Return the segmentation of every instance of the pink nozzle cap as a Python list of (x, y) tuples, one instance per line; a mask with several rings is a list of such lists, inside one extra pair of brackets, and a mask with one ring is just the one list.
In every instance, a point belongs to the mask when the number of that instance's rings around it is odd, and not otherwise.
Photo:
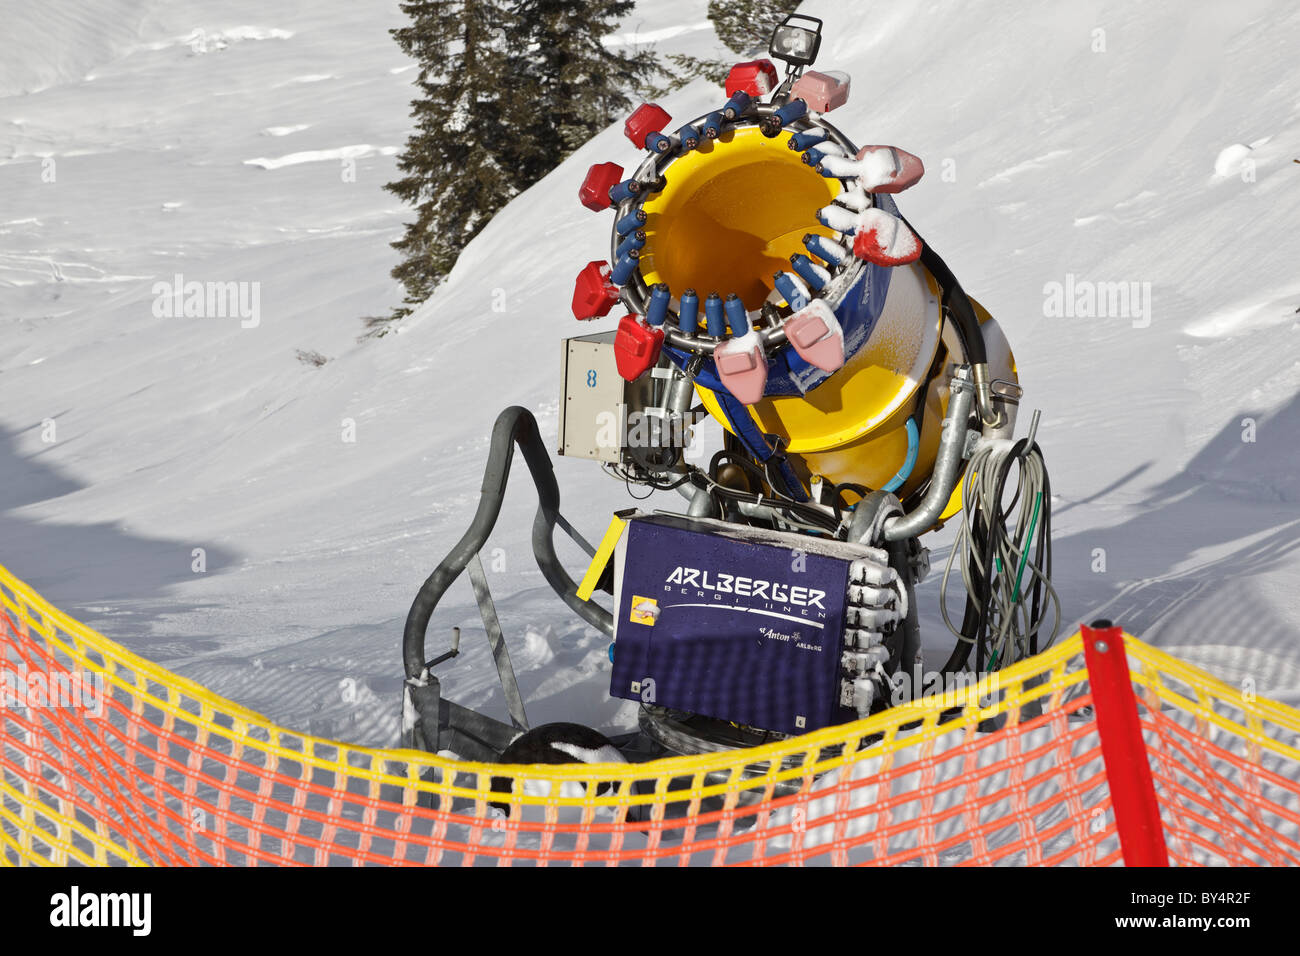
[(810, 304), (786, 320), (784, 327), (788, 340), (800, 356), (812, 365), (826, 372), (832, 372), (842, 367), (845, 361), (844, 339), (841, 326), (828, 304), (823, 299), (814, 299)]
[(810, 70), (803, 73), (791, 88), (791, 97), (803, 99), (811, 110), (822, 113), (828, 112), (846, 103), (849, 97), (850, 79), (845, 73), (824, 73)]
[(719, 379), (737, 400), (747, 405), (755, 404), (763, 398), (767, 379), (768, 367), (760, 340), (756, 334), (752, 333), (723, 343), (713, 352)]
[(879, 181), (863, 184), (868, 192), (896, 194), (911, 187), (925, 174), (924, 165), (919, 157), (899, 148), (890, 146), (865, 146), (858, 153), (856, 158), (860, 161), (876, 156), (887, 159), (893, 171), (881, 177)]

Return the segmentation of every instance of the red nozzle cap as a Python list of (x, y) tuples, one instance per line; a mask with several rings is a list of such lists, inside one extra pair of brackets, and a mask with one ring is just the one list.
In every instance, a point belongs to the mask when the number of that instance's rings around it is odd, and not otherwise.
[(657, 364), (664, 337), (663, 328), (651, 328), (630, 314), (620, 320), (614, 344), (617, 371), (626, 381), (633, 381)]
[(907, 264), (919, 259), (922, 249), (921, 241), (905, 223), (882, 209), (872, 208), (862, 213), (854, 239), (853, 250), (855, 256), (881, 266), (890, 267)]
[(606, 316), (619, 297), (619, 290), (610, 281), (610, 267), (603, 259), (589, 262), (579, 273), (576, 280), (572, 304), (572, 310), (575, 317), (580, 320), (589, 320)]
[(728, 97), (742, 90), (753, 97), (763, 96), (773, 91), (778, 84), (778, 74), (775, 65), (768, 58), (738, 63), (732, 67), (725, 82), (725, 91)]
[(646, 138), (649, 133), (662, 131), (671, 119), (670, 114), (656, 104), (643, 103), (625, 120), (625, 136), (639, 149), (646, 148)]
[(596, 164), (590, 167), (579, 190), (579, 199), (582, 204), (593, 211), (601, 211), (611, 206), (609, 190), (623, 179), (623, 168), (616, 163), (607, 162)]

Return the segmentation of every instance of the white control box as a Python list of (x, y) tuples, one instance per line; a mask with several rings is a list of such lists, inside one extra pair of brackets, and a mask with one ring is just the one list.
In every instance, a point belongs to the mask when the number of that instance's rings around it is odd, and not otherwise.
[(613, 346), (615, 331), (609, 331), (565, 339), (562, 344), (562, 392), (559, 410), (559, 454), (618, 464), (622, 455), (623, 410), (626, 406), (628, 383), (618, 373)]

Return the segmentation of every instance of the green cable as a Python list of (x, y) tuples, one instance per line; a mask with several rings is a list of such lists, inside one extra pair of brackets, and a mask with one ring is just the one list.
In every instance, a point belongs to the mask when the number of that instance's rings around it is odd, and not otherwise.
[(1019, 601), (1022, 577), (1025, 569), (1035, 526), (1038, 519), (1042, 498), (1041, 489), (1036, 495), (1030, 525), (1025, 540), (1025, 546), (1020, 562), (1013, 593), (1013, 603)]
[[(1038, 518), (1042, 499), (1042, 493), (1040, 490), (1036, 495), (1031, 520), (1025, 542), (1025, 547), (1020, 561), (1013, 591), (1013, 604), (1019, 602), (1021, 584), (1028, 557), (1030, 544)], [(995, 650), (991, 656), (985, 673), (991, 672), (996, 665), (999, 651)], [(1002, 570), (1000, 559), (995, 557), (995, 564), (999, 574)]]

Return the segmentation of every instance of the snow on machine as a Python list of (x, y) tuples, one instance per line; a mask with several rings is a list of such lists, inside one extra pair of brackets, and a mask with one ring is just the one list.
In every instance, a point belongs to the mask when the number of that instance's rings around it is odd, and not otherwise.
[[(1044, 624), (1056, 602), (1050, 583), (1050, 488), (1035, 436), (1013, 440), (1021, 393), (1012, 351), (996, 320), (965, 293), (950, 269), (900, 212), (893, 197), (923, 176), (921, 160), (896, 146), (857, 145), (826, 118), (849, 97), (845, 74), (810, 70), (820, 43), (821, 21), (792, 14), (774, 32), (769, 53), (786, 64), (783, 78), (769, 58), (735, 65), (720, 108), (677, 126), (659, 106), (644, 103), (626, 120), (626, 134), (646, 155), (630, 175), (613, 162), (592, 165), (578, 192), (584, 206), (614, 214), (609, 256), (580, 270), (572, 301), (576, 319), (597, 322), (621, 306), (617, 328), (564, 340), (558, 453), (593, 460), (628, 485), (680, 493), (680, 512), (619, 511), (594, 547), (564, 518), (547, 448), (529, 411), (508, 407), (495, 424), (477, 512), (468, 531), (420, 588), (404, 628), (404, 743), (473, 760), (527, 763), (608, 759), (610, 745), (629, 760), (746, 747), (867, 716), (915, 690), (921, 662), (915, 587), (930, 570), (922, 537), (952, 519), (961, 522), (940, 590), (945, 622), (948, 577), (957, 563), (967, 599), (945, 673), (993, 671), (1039, 651), (1056, 634)], [(608, 739), (588, 728), (558, 723), (531, 730), (479, 555), (499, 515), (516, 444), (540, 495), (531, 542), (546, 581), (577, 616), (610, 637), (610, 695), (639, 702), (639, 732)], [(425, 629), (448, 585), (468, 570), (510, 713), (510, 724), (464, 707), (445, 696), (436, 671), (459, 647), (429, 657)], [(706, 463), (687, 460), (693, 428), (707, 416), (721, 424), (725, 443)], [(592, 557), (577, 581), (558, 560), (553, 539), (557, 525)]]

